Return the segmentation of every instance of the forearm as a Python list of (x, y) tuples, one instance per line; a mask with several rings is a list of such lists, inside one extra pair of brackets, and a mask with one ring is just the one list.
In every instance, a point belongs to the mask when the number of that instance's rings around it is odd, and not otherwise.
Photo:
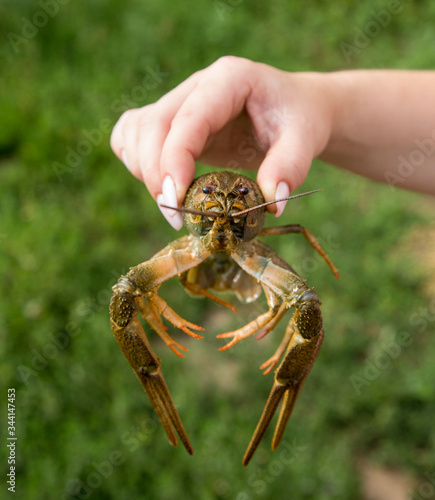
[(435, 72), (380, 70), (359, 70), (332, 73), (324, 76), (332, 94), (332, 127), (330, 139), (320, 158), (328, 162), (364, 176), (399, 187), (435, 194)]

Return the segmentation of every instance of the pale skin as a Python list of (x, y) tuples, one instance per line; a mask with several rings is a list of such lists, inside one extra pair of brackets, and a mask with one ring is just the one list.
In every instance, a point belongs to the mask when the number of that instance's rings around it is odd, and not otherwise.
[[(377, 181), (424, 193), (435, 195), (435, 71), (358, 70), (327, 73), (291, 73), (245, 59), (227, 56), (191, 76), (154, 104), (125, 112), (114, 127), (111, 139), (112, 149), (134, 175), (145, 183), (156, 202), (172, 206), (180, 206), (195, 175), (195, 161), (224, 168), (258, 169), (257, 181), (267, 201), (286, 197), (303, 183), (315, 158)], [(182, 227), (182, 215), (170, 209), (160, 209), (175, 230)], [(283, 212), (285, 201), (268, 207), (277, 217)]]

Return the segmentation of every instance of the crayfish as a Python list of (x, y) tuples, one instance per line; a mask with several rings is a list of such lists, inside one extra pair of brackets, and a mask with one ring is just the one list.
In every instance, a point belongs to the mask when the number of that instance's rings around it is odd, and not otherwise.
[[(232, 292), (241, 300), (247, 302), (254, 300), (263, 289), (269, 309), (241, 328), (217, 336), (233, 339), (220, 350), (228, 349), (241, 340), (259, 332), (261, 337), (273, 330), (289, 308), (295, 308), (285, 332), (284, 337), (274, 355), (260, 367), (268, 373), (283, 359), (275, 372), (274, 383), (263, 412), (243, 459), (243, 466), (248, 464), (265, 433), (278, 407), (282, 403), (272, 442), (272, 450), (279, 444), (299, 393), (318, 354), (324, 337), (319, 299), (315, 291), (280, 257), (268, 246), (255, 238), (271, 235), (301, 233), (326, 261), (335, 275), (339, 277), (338, 272), (314, 236), (303, 226), (295, 224), (278, 227), (264, 228), (266, 206), (279, 200), (266, 203), (258, 185), (249, 178), (234, 172), (222, 171), (201, 176), (194, 181), (188, 191), (183, 207), (173, 209), (183, 212), (184, 223), (190, 234), (174, 241), (147, 261), (134, 267), (113, 286), (114, 293), (110, 304), (111, 324), (114, 335), (121, 349), (143, 386), (172, 445), (177, 445), (176, 432), (190, 455), (193, 450), (162, 373), (159, 358), (155, 355), (138, 316), (139, 311), (145, 321), (177, 355), (183, 356), (180, 350), (188, 350), (169, 335), (162, 321), (162, 317), (192, 337), (203, 338), (196, 332), (204, 329), (179, 316), (157, 293), (162, 283), (177, 275), (188, 294), (198, 297), (205, 297), (234, 310), (234, 306), (211, 292)], [(295, 198), (312, 192), (286, 198)]]

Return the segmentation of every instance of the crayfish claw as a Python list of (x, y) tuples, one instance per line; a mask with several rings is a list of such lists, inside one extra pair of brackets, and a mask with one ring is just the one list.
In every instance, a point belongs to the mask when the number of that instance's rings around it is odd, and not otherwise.
[[(272, 441), (272, 449), (276, 449), (280, 442), (300, 391), (316, 358), (323, 340), (324, 334), (321, 323), (316, 325), (316, 321), (312, 321), (318, 308), (317, 302), (313, 299), (314, 295), (307, 292), (302, 298), (308, 298), (296, 306), (296, 311), (286, 330), (285, 336), (274, 355), (261, 366), (262, 369), (266, 368), (266, 373), (271, 371), (286, 350), (285, 356), (275, 373), (275, 380), (261, 417), (245, 454), (243, 461), (244, 467), (248, 464), (264, 435), (278, 407), (282, 401), (282, 406)], [(306, 314), (309, 309), (310, 314)]]
[(169, 441), (172, 446), (177, 446), (177, 439), (173, 431), (175, 429), (188, 453), (193, 456), (193, 449), (175, 406), (168, 388), (159, 367), (156, 372), (151, 374), (139, 371), (138, 377), (141, 382), (166, 433)]
[(243, 466), (247, 466), (256, 450), (270, 424), (271, 421), (287, 389), (284, 385), (275, 383), (264, 408), (262, 415), (247, 449), (242, 462)]

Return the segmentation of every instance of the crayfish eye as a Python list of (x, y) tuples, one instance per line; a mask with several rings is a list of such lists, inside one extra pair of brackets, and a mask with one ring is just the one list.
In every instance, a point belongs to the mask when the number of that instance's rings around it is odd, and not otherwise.
[(243, 196), (247, 195), (249, 193), (249, 189), (246, 187), (241, 187), (239, 190), (239, 194)]
[(211, 185), (205, 186), (202, 188), (202, 192), (205, 194), (209, 194), (215, 191), (217, 186), (215, 185), (217, 184), (212, 183)]

